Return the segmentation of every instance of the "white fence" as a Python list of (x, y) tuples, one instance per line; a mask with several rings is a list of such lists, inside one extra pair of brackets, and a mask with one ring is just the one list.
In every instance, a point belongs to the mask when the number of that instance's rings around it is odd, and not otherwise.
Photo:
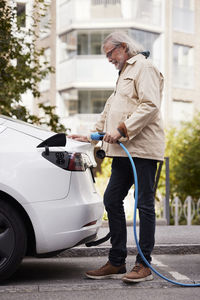
[(192, 225), (192, 221), (196, 214), (200, 219), (200, 198), (196, 204), (195, 203), (192, 198), (191, 196), (187, 196), (187, 197), (182, 205), (182, 203), (181, 200), (177, 197), (174, 198), (171, 203), (171, 213), (174, 219), (174, 225), (179, 225), (179, 221), (182, 215), (186, 219), (188, 227), (190, 225)]

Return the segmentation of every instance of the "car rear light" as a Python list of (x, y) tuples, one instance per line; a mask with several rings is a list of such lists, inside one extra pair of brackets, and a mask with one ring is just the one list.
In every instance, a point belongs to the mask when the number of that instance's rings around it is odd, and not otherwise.
[(91, 166), (91, 163), (88, 156), (86, 154), (80, 153), (71, 153), (67, 169), (71, 171), (84, 171), (89, 167)]
[(52, 163), (66, 170), (73, 171), (84, 171), (92, 166), (92, 164), (88, 156), (84, 153), (75, 152), (73, 153), (69, 153), (65, 151), (61, 152), (62, 151), (57, 152), (53, 151), (46, 152), (48, 151), (44, 151), (42, 154), (43, 157)]

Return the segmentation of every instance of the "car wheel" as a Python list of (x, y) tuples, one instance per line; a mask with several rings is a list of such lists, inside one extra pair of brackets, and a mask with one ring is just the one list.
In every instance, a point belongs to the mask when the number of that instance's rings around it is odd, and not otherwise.
[(0, 281), (8, 278), (15, 272), (17, 268), (20, 264), (26, 252), (27, 242), (27, 235), (26, 231), (25, 226), (19, 214), (15, 208), (14, 208), (8, 203), (0, 199)]

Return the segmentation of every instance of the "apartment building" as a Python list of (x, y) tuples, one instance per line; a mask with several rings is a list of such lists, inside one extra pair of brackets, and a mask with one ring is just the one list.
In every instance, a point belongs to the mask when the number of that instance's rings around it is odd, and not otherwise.
[[(124, 30), (137, 41), (143, 45), (146, 50), (150, 50), (152, 59), (164, 75), (165, 81), (162, 110), (165, 126), (176, 125), (182, 120), (190, 120), (195, 112), (200, 109), (200, 0), (56, 0), (49, 0), (50, 6), (42, 20), (40, 27), (43, 32), (40, 37), (40, 46), (44, 47), (46, 57), (56, 69), (56, 73), (50, 75), (40, 84), (42, 95), (40, 101), (57, 106), (57, 112), (65, 124), (74, 132), (85, 133), (90, 129), (102, 110), (106, 100), (115, 86), (118, 73), (101, 52), (101, 44), (104, 38), (111, 32), (115, 30)], [(30, 1), (18, 1), (28, 5)], [(45, 28), (50, 20), (51, 25), (48, 29)]]

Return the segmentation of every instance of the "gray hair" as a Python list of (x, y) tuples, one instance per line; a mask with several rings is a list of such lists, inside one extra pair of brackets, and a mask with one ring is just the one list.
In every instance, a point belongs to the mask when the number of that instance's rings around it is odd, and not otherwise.
[(117, 46), (121, 44), (121, 43), (125, 43), (127, 46), (128, 51), (127, 52), (130, 57), (135, 55), (142, 51), (144, 51), (143, 47), (138, 43), (127, 35), (125, 32), (121, 31), (115, 31), (117, 32), (113, 32), (106, 37), (103, 42), (102, 46), (102, 50), (104, 53), (104, 46), (109, 42), (115, 46)]

